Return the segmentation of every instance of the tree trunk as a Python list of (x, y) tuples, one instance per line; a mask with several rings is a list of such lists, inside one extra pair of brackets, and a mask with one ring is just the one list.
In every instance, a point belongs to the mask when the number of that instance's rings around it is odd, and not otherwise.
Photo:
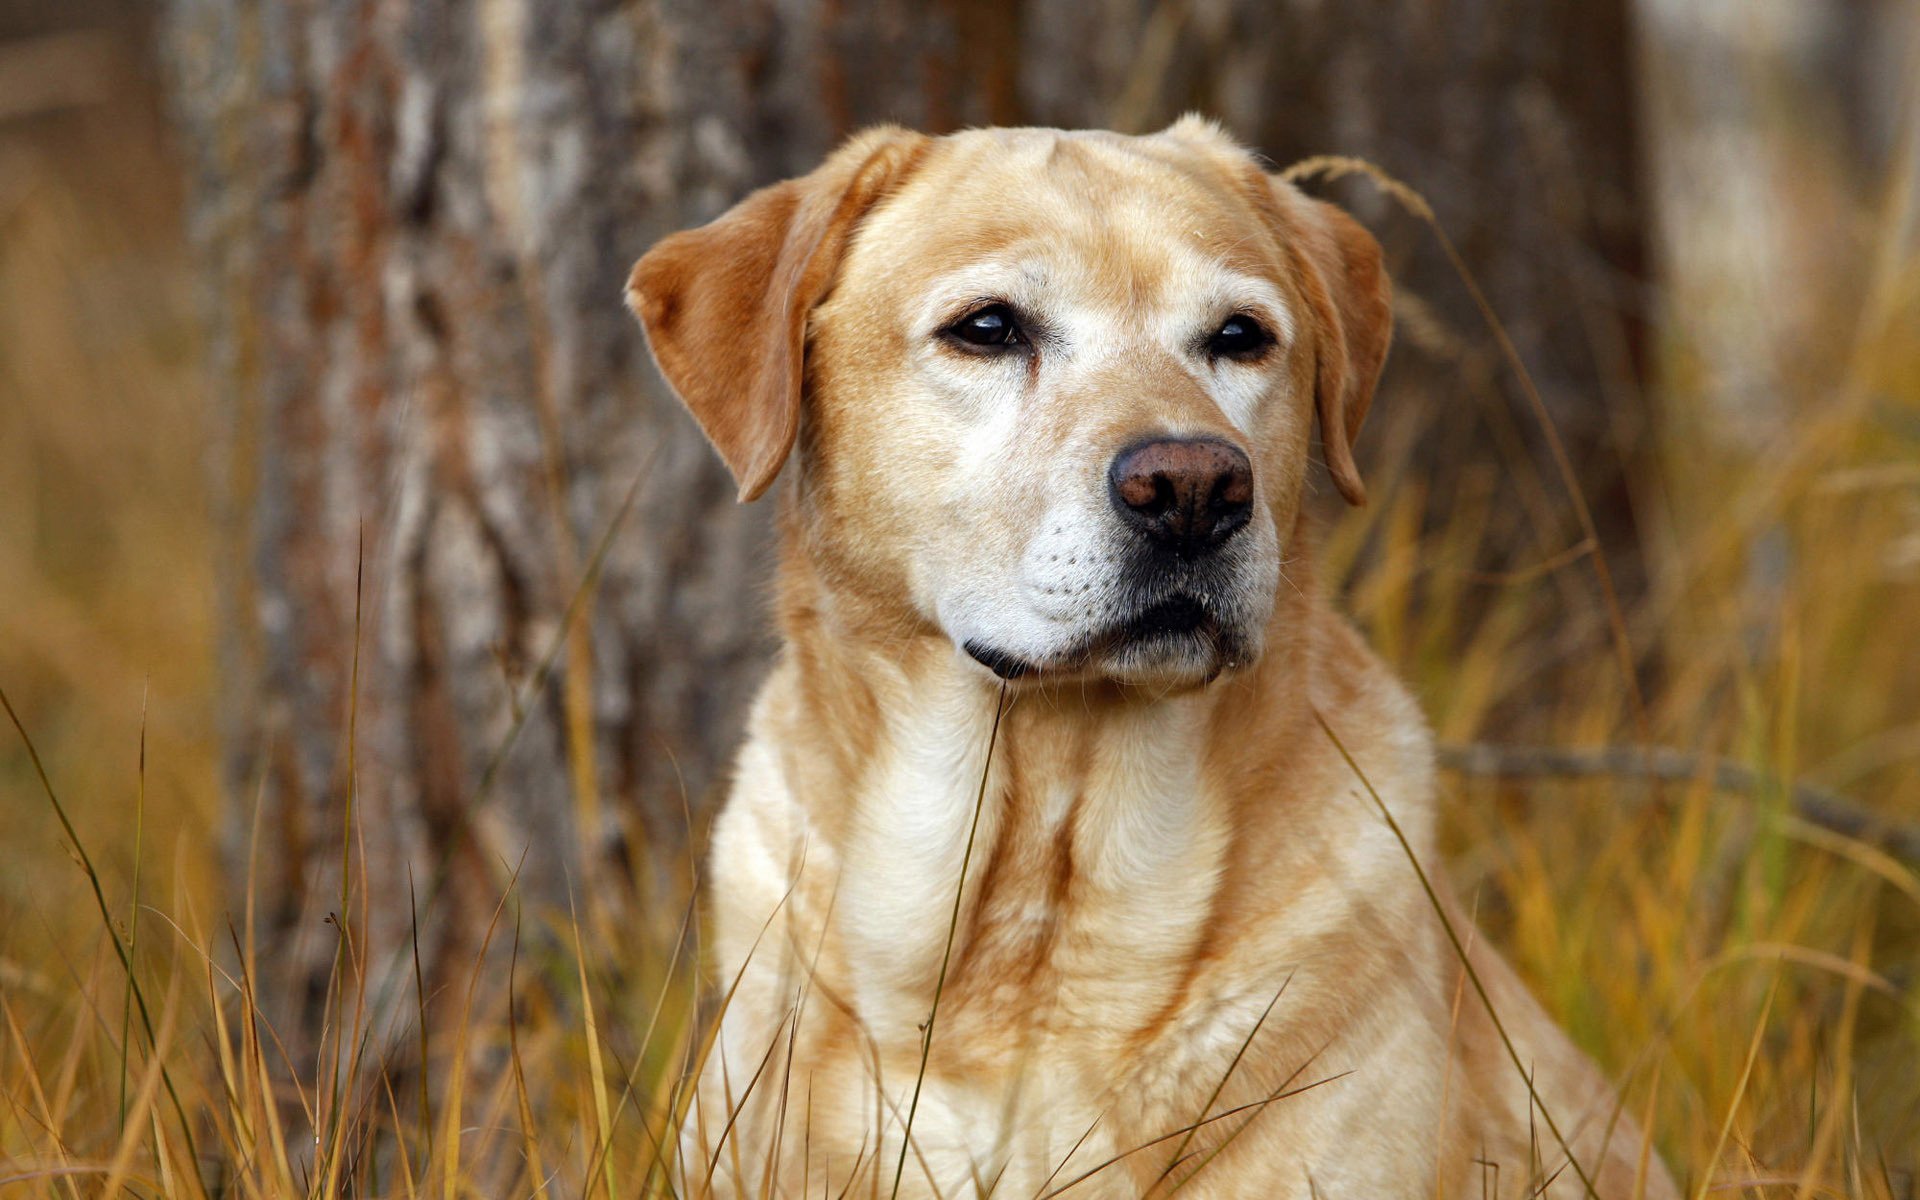
[[(770, 506), (737, 507), (723, 471), (655, 376), (620, 298), (627, 267), (660, 234), (707, 219), (755, 186), (808, 169), (848, 131), (884, 118), (935, 131), (984, 122), (1152, 127), (1190, 106), (1211, 110), (1276, 159), (1332, 151), (1370, 155), (1427, 191), (1518, 333), (1580, 455), (1603, 447), (1626, 399), (1598, 383), (1636, 377), (1633, 300), (1640, 232), (1624, 0), (1402, 0), (1350, 9), (1234, 0), (1067, 4), (866, 0), (769, 5), (661, 0), (173, 0), (167, 53), (196, 191), (218, 409), (224, 531), (225, 708), (235, 881), (255, 871), (260, 943), (276, 948), (264, 1003), (282, 1032), (315, 1029), (333, 957), (344, 838), (366, 867), (346, 905), (360, 950), (398, 970), (418, 893), (428, 989), (462, 979), (510, 875), (530, 905), (564, 911), (570, 887), (603, 889), (686, 857), (687, 816), (707, 809), (771, 644), (762, 614)], [(1461, 387), (1436, 335), (1403, 339), (1380, 422), (1452, 405)], [(1433, 325), (1481, 341), (1463, 294), (1404, 223), (1388, 240)]]

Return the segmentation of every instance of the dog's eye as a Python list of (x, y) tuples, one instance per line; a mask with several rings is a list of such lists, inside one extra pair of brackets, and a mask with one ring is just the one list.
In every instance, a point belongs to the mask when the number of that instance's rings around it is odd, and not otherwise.
[(1235, 314), (1227, 319), (1207, 341), (1207, 350), (1210, 356), (1230, 358), (1243, 361), (1258, 358), (1275, 342), (1272, 336), (1256, 319), (1244, 314)]
[(989, 349), (1014, 346), (1025, 343), (1026, 339), (1012, 309), (1004, 304), (994, 303), (977, 309), (963, 317), (944, 331), (948, 336), (969, 346)]

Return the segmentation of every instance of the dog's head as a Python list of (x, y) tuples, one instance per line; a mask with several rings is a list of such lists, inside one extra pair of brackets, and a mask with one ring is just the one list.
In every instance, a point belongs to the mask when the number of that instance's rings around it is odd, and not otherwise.
[(895, 601), (1002, 678), (1094, 678), (1172, 686), (1202, 682), (1260, 653), (1306, 478), (1314, 420), (1334, 486), (1355, 505), (1365, 498), (1351, 452), (1388, 345), (1389, 293), (1376, 241), (1347, 215), (1270, 176), (1211, 124), (1189, 118), (1150, 138), (1043, 130), (981, 130), (933, 139), (887, 127), (854, 138), (811, 175), (761, 190), (709, 225), (665, 238), (636, 265), (627, 292), (662, 371), (708, 434), (749, 500), (766, 490), (799, 440), (804, 546), (836, 584)]

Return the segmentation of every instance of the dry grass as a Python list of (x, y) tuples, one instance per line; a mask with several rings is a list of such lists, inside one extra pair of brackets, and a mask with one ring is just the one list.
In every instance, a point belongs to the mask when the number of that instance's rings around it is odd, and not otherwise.
[[(0, 733), (0, 1189), (20, 1195), (650, 1195), (665, 1185), (658, 1155), (694, 1043), (682, 912), (635, 936), (587, 913), (557, 930), (571, 954), (514, 962), (513, 1006), (477, 997), (454, 1028), (368, 1029), (348, 920), (319, 1065), (287, 1071), (272, 1030), (251, 1015), (252, 947), (244, 912), (229, 923), (218, 900), (210, 535), (187, 267), (152, 130), (136, 104), (0, 125), (0, 682), (45, 762), (51, 797), (12, 729)], [(1389, 469), (1374, 506), (1331, 531), (1326, 554), (1372, 640), (1415, 687), (1444, 741), (1527, 739), (1579, 746), (1630, 743), (1641, 723), (1657, 743), (1746, 765), (1764, 780), (1817, 780), (1889, 819), (1920, 817), (1920, 344), (1920, 264), (1900, 242), (1899, 196), (1863, 204), (1854, 259), (1834, 264), (1837, 279), (1863, 279), (1795, 370), (1797, 416), (1772, 445), (1742, 446), (1716, 435), (1687, 386), (1686, 346), (1674, 344), (1655, 468), (1636, 482), (1652, 585), (1617, 621), (1645, 674), (1644, 711), (1635, 715), (1614, 632), (1560, 484), (1521, 463), (1489, 462), (1440, 529), (1420, 530), (1420, 481)], [(1920, 881), (1914, 864), (1795, 818), (1783, 785), (1726, 795), (1700, 780), (1656, 786), (1618, 775), (1520, 784), (1450, 776), (1450, 874), (1559, 1019), (1616, 1075), (1695, 1194), (1913, 1196), (1920, 1154)], [(1481, 515), (1519, 495), (1558, 497), (1535, 546), (1485, 545)], [(493, 936), (510, 947), (538, 920), (505, 897)], [(90, 857), (82, 870), (50, 802), (57, 796)], [(1402, 421), (1388, 462), (1420, 433)], [(1519, 707), (1525, 729), (1488, 725)]]

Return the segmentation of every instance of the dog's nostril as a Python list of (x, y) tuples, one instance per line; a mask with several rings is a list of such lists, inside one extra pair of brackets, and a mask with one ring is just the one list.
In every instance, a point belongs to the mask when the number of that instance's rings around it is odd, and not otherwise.
[(1115, 507), (1125, 519), (1159, 542), (1183, 553), (1211, 547), (1225, 540), (1248, 520), (1253, 496), (1251, 465), (1244, 451), (1223, 439), (1164, 439), (1135, 445), (1116, 457), (1109, 471), (1110, 491)]
[(1147, 504), (1139, 507), (1143, 514), (1156, 517), (1164, 514), (1173, 508), (1177, 502), (1174, 481), (1164, 474), (1155, 474), (1152, 481), (1153, 485), (1152, 497)]
[(1220, 476), (1215, 487), (1211, 502), (1220, 508), (1247, 507), (1251, 502), (1251, 479), (1250, 472), (1229, 472)]

